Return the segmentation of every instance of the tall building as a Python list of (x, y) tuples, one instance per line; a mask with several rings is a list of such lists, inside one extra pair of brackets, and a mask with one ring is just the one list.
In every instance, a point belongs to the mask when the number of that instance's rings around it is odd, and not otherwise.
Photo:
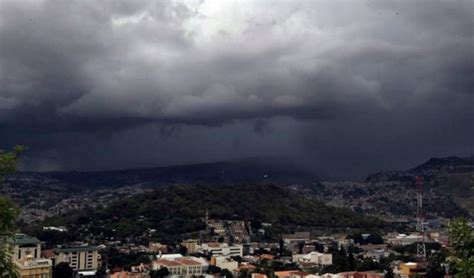
[(97, 247), (91, 246), (74, 246), (70, 247), (63, 247), (54, 249), (55, 259), (55, 265), (56, 265), (62, 262), (68, 262), (71, 268), (80, 273), (83, 272), (96, 272), (99, 267), (99, 262), (100, 256)]

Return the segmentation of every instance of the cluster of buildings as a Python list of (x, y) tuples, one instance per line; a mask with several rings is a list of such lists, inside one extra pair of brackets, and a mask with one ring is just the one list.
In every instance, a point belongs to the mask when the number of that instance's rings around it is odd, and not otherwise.
[[(221, 269), (227, 269), (235, 276), (240, 276), (240, 271), (247, 271), (254, 278), (267, 278), (266, 274), (257, 271), (262, 261), (276, 261), (286, 264), (291, 263), (297, 267), (291, 270), (277, 271), (273, 274), (279, 278), (380, 278), (386, 275), (378, 270), (366, 271), (354, 271), (335, 273), (314, 274), (316, 269), (320, 269), (333, 264), (333, 255), (327, 250), (343, 248), (357, 247), (358, 251), (357, 256), (361, 259), (368, 259), (378, 261), (398, 252), (393, 247), (415, 244), (424, 239), (418, 234), (403, 234), (389, 233), (384, 238), (384, 243), (376, 244), (367, 244), (361, 245), (356, 243), (345, 234), (312, 238), (310, 232), (296, 232), (291, 234), (283, 235), (280, 243), (256, 242), (230, 245), (226, 243), (210, 242), (199, 243), (197, 239), (187, 240), (182, 242), (190, 254), (200, 254), (205, 256), (187, 256), (184, 261), (191, 263), (196, 267), (200, 267), (202, 276), (213, 276), (205, 273), (208, 266), (215, 266)], [(427, 262), (412, 262), (392, 261), (391, 268), (395, 278), (425, 277), (427, 273)], [(429, 233), (429, 237), (425, 238), (425, 242), (437, 243), (446, 248), (447, 238), (445, 233), (439, 231)], [(177, 268), (181, 268), (181, 276), (186, 278), (186, 269), (183, 265), (182, 259), (178, 258), (174, 262)], [(290, 251), (291, 255), (277, 254), (273, 251), (280, 249), (282, 244), (286, 250)], [(153, 263), (153, 269), (159, 269), (166, 265)], [(235, 261), (234, 257), (239, 257), (240, 261)], [(363, 234), (367, 238), (371, 234)], [(208, 259), (203, 261), (203, 257)]]
[[(150, 265), (146, 266), (133, 266), (131, 271), (123, 271), (108, 275), (111, 277), (146, 277), (150, 271), (158, 271), (166, 269), (165, 273), (172, 277), (180, 277), (187, 278), (200, 276), (209, 277), (215, 277), (220, 274), (208, 274), (213, 272), (211, 269), (218, 271), (226, 270), (235, 277), (241, 276), (241, 272), (245, 272), (255, 278), (266, 278), (265, 274), (256, 272), (259, 266), (265, 261), (269, 262), (276, 261), (286, 264), (293, 262), (301, 266), (305, 264), (311, 264), (314, 266), (326, 266), (332, 264), (332, 254), (313, 251), (303, 254), (296, 254), (292, 256), (276, 256), (270, 252), (279, 247), (279, 243), (263, 243), (258, 242), (254, 243), (242, 244), (211, 241), (212, 242), (201, 242), (196, 239), (189, 239), (181, 242), (181, 246), (185, 247), (188, 255), (184, 255), (177, 253), (161, 253), (166, 249), (163, 245), (156, 243), (150, 243), (148, 249), (153, 248), (160, 253), (154, 255)], [(294, 276), (285, 276), (285, 272), (277, 272), (276, 275), (282, 278), (298, 278)], [(290, 273), (297, 272), (295, 275), (304, 273), (296, 269)], [(287, 241), (291, 245), (292, 241)]]
[[(94, 277), (103, 264), (99, 250), (113, 248), (125, 256), (132, 254), (143, 254), (149, 258), (149, 262), (125, 267), (114, 267), (109, 270), (106, 264), (102, 269), (107, 271), (107, 277), (116, 278), (149, 278), (152, 271), (175, 278), (184, 278), (199, 277), (214, 278), (222, 273), (231, 274), (235, 277), (273, 278), (382, 278), (385, 274), (375, 270), (360, 272), (355, 271), (335, 273), (320, 273), (334, 263), (331, 251), (356, 247), (358, 259), (370, 259), (376, 262), (396, 252), (394, 247), (410, 245), (423, 240), (419, 234), (387, 234), (382, 244), (359, 244), (345, 234), (314, 237), (308, 232), (297, 232), (282, 235), (279, 242), (268, 240), (258, 240), (250, 241), (253, 232), (246, 221), (209, 220), (206, 214), (207, 231), (209, 236), (184, 240), (177, 246), (166, 245), (158, 242), (148, 242), (148, 245), (137, 245), (133, 242), (107, 241), (102, 245), (92, 246), (85, 244), (70, 244), (50, 249), (42, 250), (41, 243), (37, 238), (21, 234), (14, 235), (8, 241), (15, 265), (21, 278), (39, 277), (44, 278), (52, 277), (53, 267), (64, 262), (82, 277)], [(391, 267), (396, 278), (424, 277), (426, 273), (426, 265), (422, 263), (394, 261)], [(444, 245), (446, 239), (444, 234), (432, 233), (429, 240)], [(282, 265), (284, 270), (272, 269), (272, 277), (261, 267), (270, 265)], [(264, 235), (272, 224), (262, 224), (257, 234)], [(66, 228), (44, 227), (48, 230), (67, 232)], [(370, 237), (368, 233), (361, 237)]]
[(66, 263), (78, 274), (82, 276), (94, 276), (100, 265), (100, 256), (98, 252), (98, 248), (84, 245), (70, 246), (66, 247), (58, 246), (58, 248), (43, 250), (41, 248), (41, 241), (34, 237), (23, 234), (15, 234), (6, 241), (13, 261), (20, 278), (28, 278), (32, 277), (45, 278), (52, 278), (52, 267), (62, 263)]

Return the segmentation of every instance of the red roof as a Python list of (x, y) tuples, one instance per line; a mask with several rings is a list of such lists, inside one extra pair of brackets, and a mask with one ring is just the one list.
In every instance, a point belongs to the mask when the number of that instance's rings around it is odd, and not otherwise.
[(178, 266), (182, 265), (178, 262), (170, 260), (162, 259), (157, 259), (159, 260), (155, 260), (154, 263), (159, 265), (172, 266)]
[(178, 258), (174, 260), (185, 265), (200, 265), (202, 264), (198, 262), (191, 259), (182, 258)]
[(248, 269), (252, 270), (256, 268), (254, 265), (250, 264), (242, 264), (238, 266), (238, 269), (241, 270)]

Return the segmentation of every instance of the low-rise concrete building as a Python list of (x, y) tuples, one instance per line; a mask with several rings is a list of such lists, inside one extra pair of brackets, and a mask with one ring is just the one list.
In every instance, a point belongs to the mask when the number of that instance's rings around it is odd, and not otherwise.
[(405, 278), (424, 277), (426, 274), (426, 265), (418, 263), (412, 262), (408, 262), (406, 263), (401, 263), (399, 268), (399, 272), (400, 278)]
[(404, 246), (405, 245), (409, 245), (417, 242), (421, 242), (423, 239), (424, 238), (420, 235), (413, 235), (399, 234), (394, 237), (390, 238), (387, 239), (388, 243), (392, 244), (393, 245), (400, 245)]
[(226, 269), (232, 272), (233, 272), (238, 269), (238, 262), (233, 260), (229, 258), (223, 257), (213, 257), (212, 260), (215, 260), (215, 266), (216, 266), (222, 269)]
[(226, 243), (211, 242), (209, 243), (204, 243), (199, 247), (200, 251), (202, 251), (206, 253), (212, 254), (212, 256), (222, 256), (226, 257), (239, 256), (243, 256), (243, 246), (239, 244), (237, 245), (229, 245)]
[(198, 240), (194, 239), (190, 239), (186, 240), (182, 240), (184, 241), (180, 244), (183, 246), (187, 249), (188, 254), (193, 254), (197, 252), (198, 250)]
[(292, 234), (286, 234), (282, 236), (282, 239), (285, 244), (290, 245), (295, 244), (301, 242), (305, 242), (310, 240), (310, 232), (296, 232)]
[(181, 264), (173, 260), (161, 259), (157, 259), (159, 260), (154, 260), (152, 263), (152, 269), (154, 270), (158, 270), (162, 268), (166, 268), (169, 272), (170, 275), (181, 275), (182, 269)]
[(293, 261), (297, 263), (314, 263), (322, 266), (331, 265), (332, 263), (332, 254), (321, 253), (313, 251), (307, 254), (299, 254), (293, 255)]

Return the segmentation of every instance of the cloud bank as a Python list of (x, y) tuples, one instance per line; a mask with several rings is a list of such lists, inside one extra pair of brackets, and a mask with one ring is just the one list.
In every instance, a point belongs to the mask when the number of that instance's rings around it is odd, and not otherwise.
[(473, 153), (474, 79), (473, 1), (353, 1), (128, 1), (4, 1), (0, 3), (0, 144), (6, 146), (19, 142), (32, 146), (27, 168), (82, 169), (100, 169), (202, 161), (260, 154), (293, 155), (333, 175), (350, 176), (380, 167), (404, 167), (433, 155)]

